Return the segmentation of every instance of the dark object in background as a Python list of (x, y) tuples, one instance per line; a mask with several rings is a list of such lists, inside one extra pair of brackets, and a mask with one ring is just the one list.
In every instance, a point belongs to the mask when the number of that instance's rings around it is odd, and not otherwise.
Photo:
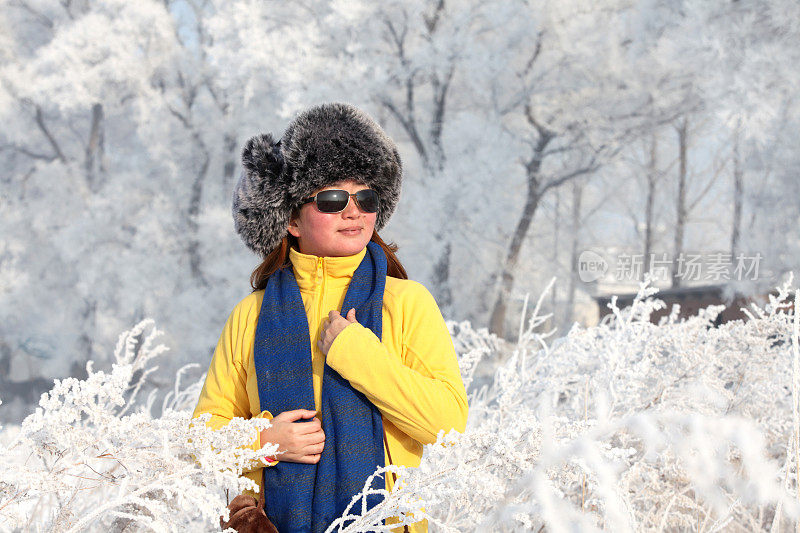
[[(697, 315), (698, 311), (712, 305), (725, 305), (726, 307), (713, 323), (714, 327), (733, 320), (746, 320), (747, 316), (741, 311), (742, 306), (748, 308), (751, 301), (762, 306), (769, 300), (767, 294), (750, 297), (738, 295), (731, 301), (723, 299), (724, 285), (711, 285), (707, 286), (695, 286), (661, 290), (653, 296), (665, 302), (666, 308), (653, 312), (649, 318), (652, 323), (657, 324), (661, 318), (669, 315), (674, 304), (680, 304), (679, 318), (684, 319)], [(599, 321), (611, 313), (608, 306), (613, 295), (598, 295), (593, 297), (598, 306), (598, 317)], [(631, 306), (636, 293), (617, 295), (617, 306), (621, 309)], [(771, 290), (770, 294), (777, 296), (777, 292)]]
[(220, 516), (220, 525), (223, 530), (227, 528), (232, 528), (239, 533), (279, 533), (274, 525), (267, 517), (264, 510), (264, 489), (259, 491), (259, 501), (251, 496), (243, 494), (238, 495), (228, 504), (229, 514), (229, 519), (226, 523)]

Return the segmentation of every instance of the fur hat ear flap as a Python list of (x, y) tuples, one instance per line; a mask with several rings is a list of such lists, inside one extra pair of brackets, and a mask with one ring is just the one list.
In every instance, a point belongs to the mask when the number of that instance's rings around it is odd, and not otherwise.
[(249, 139), (245, 145), (242, 155), (242, 161), (245, 171), (265, 179), (269, 176), (279, 176), (284, 166), (284, 160), (280, 150), (280, 140), (275, 142), (271, 134), (259, 134)]
[(278, 244), (286, 232), (289, 220), (290, 209), (285, 186), (281, 186), (285, 167), (280, 141), (275, 142), (271, 134), (260, 134), (248, 140), (242, 152), (242, 173), (234, 189), (232, 211), (235, 229), (249, 248), (262, 257), (266, 257)]

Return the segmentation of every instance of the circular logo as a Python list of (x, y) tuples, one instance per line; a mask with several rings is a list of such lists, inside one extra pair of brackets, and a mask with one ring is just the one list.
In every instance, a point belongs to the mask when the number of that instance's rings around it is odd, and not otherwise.
[(579, 255), (577, 268), (579, 277), (581, 281), (586, 283), (595, 281), (602, 277), (608, 270), (608, 264), (604, 258), (596, 252), (589, 250), (585, 250)]

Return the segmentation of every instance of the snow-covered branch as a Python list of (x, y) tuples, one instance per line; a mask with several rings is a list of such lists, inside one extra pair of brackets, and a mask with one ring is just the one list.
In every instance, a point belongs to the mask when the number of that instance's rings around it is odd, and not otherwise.
[[(167, 349), (155, 340), (160, 333), (149, 319), (120, 336), (111, 372), (94, 371), (89, 363), (87, 379), (57, 379), (52, 391), (43, 395), (35, 412), (26, 418), (18, 429), (4, 432), (0, 451), (0, 530), (76, 532), (90, 530), (108, 530), (117, 520), (116, 528), (133, 521), (151, 531), (181, 531), (212, 528), (226, 508), (224, 488), (236, 492), (253, 488), (252, 482), (240, 476), (243, 469), (265, 455), (275, 453), (274, 444), (255, 452), (250, 446), (258, 430), (269, 426), (269, 421), (235, 419), (219, 431), (210, 430), (201, 418), (192, 423), (190, 406), (196, 399), (196, 384), (182, 391), (179, 382), (165, 401), (162, 415), (156, 419), (150, 412), (151, 400), (145, 407), (136, 403), (137, 393), (145, 377), (157, 368), (147, 365)], [(186, 391), (192, 391), (192, 403), (186, 402)]]

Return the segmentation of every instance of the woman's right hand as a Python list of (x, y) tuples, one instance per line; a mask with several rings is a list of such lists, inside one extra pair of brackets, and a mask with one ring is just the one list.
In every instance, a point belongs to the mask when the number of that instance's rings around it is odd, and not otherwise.
[[(282, 461), (311, 464), (318, 462), (324, 446), (325, 437), (321, 427), (321, 421), (315, 417), (316, 411), (301, 409), (283, 412), (272, 418), (270, 427), (261, 431), (260, 437), (262, 445), (266, 443), (274, 443), (279, 445), (278, 452), (285, 452), (277, 455), (277, 460)], [(310, 422), (294, 422), (301, 419), (312, 418)]]

